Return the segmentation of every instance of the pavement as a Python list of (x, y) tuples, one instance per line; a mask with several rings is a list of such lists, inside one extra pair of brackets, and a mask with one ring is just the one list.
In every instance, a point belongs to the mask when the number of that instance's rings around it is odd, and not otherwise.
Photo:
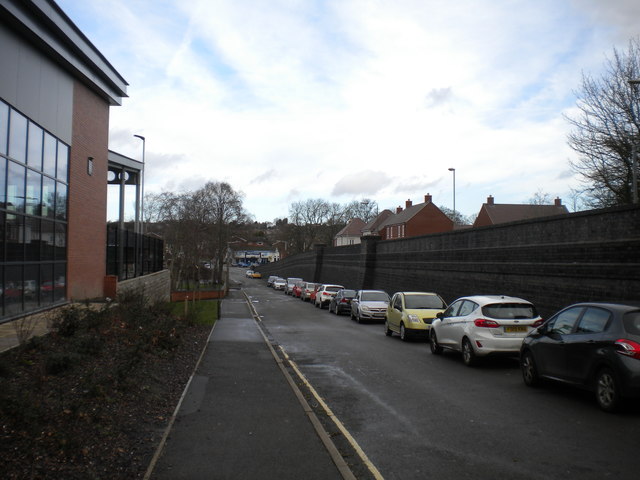
[(165, 433), (166, 441), (159, 449), (150, 466), (146, 478), (161, 480), (192, 479), (261, 479), (298, 480), (355, 478), (345, 466), (326, 433), (318, 427), (319, 423), (296, 390), (295, 383), (288, 379), (280, 360), (264, 335), (241, 291), (231, 290), (229, 296), (222, 301), (221, 318), (216, 322), (202, 357), (177, 409), (173, 422)]

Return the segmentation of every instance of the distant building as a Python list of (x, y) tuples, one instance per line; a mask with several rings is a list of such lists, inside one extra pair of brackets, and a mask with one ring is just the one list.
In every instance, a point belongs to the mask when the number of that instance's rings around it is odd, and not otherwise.
[(373, 235), (380, 235), (379, 227), (394, 213), (387, 209), (386, 209), (381, 212), (372, 220), (363, 227), (362, 232), (362, 236)]
[(334, 246), (339, 246), (360, 244), (360, 238), (362, 235), (362, 231), (366, 224), (364, 221), (358, 218), (354, 218), (349, 221), (346, 226), (335, 235), (334, 240)]
[(494, 197), (489, 196), (486, 203), (483, 204), (475, 221), (473, 227), (487, 226), (516, 221), (565, 214), (569, 213), (568, 209), (563, 205), (560, 198), (556, 198), (553, 205), (515, 204), (495, 204)]
[(265, 244), (263, 241), (253, 241), (251, 242), (229, 242), (229, 248), (231, 251), (232, 262), (239, 265), (246, 266), (257, 264), (269, 263), (280, 260), (280, 254), (277, 248), (273, 246)]
[(429, 234), (452, 231), (454, 227), (453, 221), (438, 208), (432, 201), (432, 196), (428, 193), (424, 198), (424, 203), (413, 205), (411, 200), (407, 200), (405, 204), (405, 208), (398, 207), (395, 214), (390, 215), (378, 228), (383, 240), (412, 237)]

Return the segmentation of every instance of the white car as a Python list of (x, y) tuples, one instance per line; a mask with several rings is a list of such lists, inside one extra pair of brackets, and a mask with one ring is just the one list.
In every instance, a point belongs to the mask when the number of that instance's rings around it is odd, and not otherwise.
[(323, 309), (327, 305), (331, 302), (332, 297), (336, 295), (338, 291), (345, 288), (344, 286), (332, 284), (325, 284), (320, 287), (316, 293), (315, 302), (315, 307)]
[(278, 277), (278, 278), (273, 281), (273, 286), (274, 290), (284, 290), (286, 286), (286, 280), (283, 278)]
[(384, 322), (390, 298), (388, 294), (381, 290), (359, 290), (356, 295), (351, 301), (351, 320), (357, 320), (358, 324), (364, 321), (379, 321)]
[(533, 304), (520, 298), (493, 295), (463, 297), (456, 300), (432, 322), (430, 336), (430, 346), (432, 354), (441, 354), (444, 348), (462, 352), (463, 362), (469, 366), (475, 365), (479, 357), (497, 354), (518, 355), (524, 337), (532, 330), (543, 323)]
[(288, 295), (292, 295), (293, 288), (298, 282), (302, 282), (303, 280), (302, 278), (294, 277), (290, 277), (286, 279), (286, 284), (284, 289), (284, 293)]
[(251, 278), (254, 272), (253, 270), (248, 270), (245, 272), (245, 276), (248, 278)]

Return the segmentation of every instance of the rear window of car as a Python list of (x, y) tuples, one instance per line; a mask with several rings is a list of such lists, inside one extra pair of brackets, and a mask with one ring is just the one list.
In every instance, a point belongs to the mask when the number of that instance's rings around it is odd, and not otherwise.
[(640, 335), (640, 311), (631, 311), (633, 312), (628, 312), (624, 314), (623, 318), (623, 322), (624, 326), (626, 332), (636, 335)]
[(356, 293), (356, 291), (354, 290), (350, 290), (344, 289), (342, 295), (345, 297), (355, 297)]
[(442, 300), (442, 299), (435, 295), (405, 295), (405, 307), (408, 309), (443, 309), (447, 307)]
[(489, 318), (498, 319), (529, 319), (536, 318), (538, 315), (535, 307), (531, 304), (507, 303), (497, 303), (483, 306), (482, 309), (483, 315)]
[(371, 292), (369, 293), (363, 293), (361, 297), (362, 301), (376, 301), (389, 302), (389, 298), (385, 293), (379, 292)]
[(328, 286), (330, 287), (326, 287), (325, 291), (336, 292), (342, 289), (342, 287), (336, 286)]
[(305, 288), (310, 289), (314, 289), (316, 285), (317, 284), (311, 283), (307, 283), (305, 287)]

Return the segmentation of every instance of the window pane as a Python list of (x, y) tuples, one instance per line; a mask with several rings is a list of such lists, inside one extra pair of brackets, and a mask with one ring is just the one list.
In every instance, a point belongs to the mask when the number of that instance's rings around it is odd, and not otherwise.
[(64, 299), (66, 295), (66, 264), (56, 264), (54, 274), (54, 301), (59, 301)]
[(7, 215), (6, 227), (7, 231), (6, 246), (6, 261), (24, 261), (24, 244), (23, 240), (24, 226), (24, 216), (20, 215), (11, 215)]
[(46, 218), (54, 218), (55, 194), (55, 180), (48, 177), (43, 177), (43, 181), (42, 200), (41, 202), (42, 206), (42, 211), (41, 215)]
[(61, 223), (55, 223), (55, 260), (66, 260), (66, 225)]
[(43, 305), (51, 304), (53, 301), (53, 264), (42, 264), (40, 267), (40, 271), (41, 275), (40, 280), (40, 304)]
[(27, 169), (26, 205), (26, 213), (30, 215), (40, 215), (41, 191), (41, 184), (42, 174)]
[(42, 170), (42, 157), (43, 135), (43, 130), (34, 123), (30, 122), (29, 125), (28, 151), (27, 160), (27, 164), (38, 170)]
[(40, 261), (40, 246), (41, 242), (40, 229), (40, 219), (27, 217), (25, 220), (25, 261)]
[(23, 285), (23, 289), (25, 305), (25, 309), (26, 311), (35, 309), (38, 305), (38, 292), (40, 283), (38, 277), (39, 268), (38, 265), (29, 265), (24, 268), (25, 275)]
[(56, 191), (55, 214), (55, 218), (59, 220), (66, 220), (67, 216), (66, 214), (67, 204), (67, 185), (58, 182), (56, 185)]
[(57, 179), (67, 182), (68, 160), (68, 146), (62, 143), (63, 142), (58, 142), (57, 163)]
[(608, 323), (610, 316), (610, 312), (606, 310), (598, 308), (590, 307), (586, 311), (580, 321), (576, 333), (600, 333), (604, 331)]
[(566, 310), (558, 315), (553, 323), (553, 326), (551, 332), (561, 334), (567, 334), (571, 333), (575, 324), (583, 309), (582, 307), (577, 307)]
[(44, 147), (43, 166), (42, 170), (49, 175), (55, 176), (56, 168), (57, 143), (56, 138), (45, 132), (44, 135)]
[(9, 161), (7, 193), (7, 209), (16, 212), (24, 212), (25, 186), (25, 182), (26, 168), (14, 162)]
[[(0, 212), (0, 262), (3, 262), (5, 259), (5, 222), (6, 216), (5, 212)], [(0, 275), (0, 282), (2, 281), (2, 277)]]
[(41, 243), (42, 241), (41, 258), (43, 260), (49, 260), (49, 261), (54, 259), (54, 223), (50, 221), (43, 220), (41, 226)]
[(26, 156), (27, 128), (27, 118), (14, 110), (10, 110), (10, 119), (9, 152), (9, 156), (25, 164)]
[(7, 165), (7, 161), (4, 157), (0, 157), (0, 208), (6, 208), (6, 181)]
[(8, 105), (3, 102), (0, 102), (0, 154), (5, 154), (6, 156), (7, 150), (8, 127), (9, 109)]
[(8, 315), (16, 314), (22, 312), (22, 266), (7, 266), (5, 269), (5, 287), (4, 291), (5, 301), (5, 314)]

